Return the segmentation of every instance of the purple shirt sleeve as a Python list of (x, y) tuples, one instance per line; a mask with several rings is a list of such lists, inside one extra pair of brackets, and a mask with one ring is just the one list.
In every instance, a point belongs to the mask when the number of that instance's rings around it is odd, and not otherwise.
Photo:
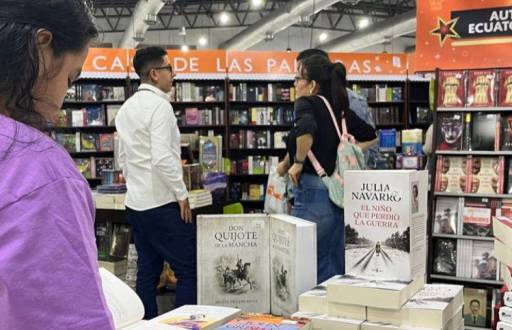
[(104, 298), (98, 269), (96, 244), (94, 238), (94, 205), (90, 191), (85, 181), (69, 178), (63, 178), (42, 186), (26, 195), (0, 209), (0, 278), (0, 329), (74, 329), (78, 330), (93, 329), (113, 329), (113, 322)]

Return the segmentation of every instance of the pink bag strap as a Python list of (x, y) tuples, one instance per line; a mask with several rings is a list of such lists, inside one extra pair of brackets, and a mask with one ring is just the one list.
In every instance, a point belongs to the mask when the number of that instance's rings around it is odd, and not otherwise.
[[(331, 105), (325, 97), (321, 95), (316, 95), (323, 101), (327, 108), (329, 112), (334, 125), (340, 140), (339, 142), (348, 141), (352, 143), (356, 143), (354, 137), (348, 133), (344, 116), (342, 116), (342, 131), (341, 133), (333, 111)], [(322, 177), (326, 175), (326, 173), (324, 169), (319, 162), (311, 150), (310, 150), (307, 155), (313, 166), (318, 175)]]

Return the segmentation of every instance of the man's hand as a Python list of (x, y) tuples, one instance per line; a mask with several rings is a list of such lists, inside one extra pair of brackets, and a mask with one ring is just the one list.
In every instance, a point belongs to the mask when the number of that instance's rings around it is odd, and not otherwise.
[(295, 186), (298, 186), (301, 174), (303, 169), (303, 165), (301, 164), (294, 163), (288, 171), (288, 174), (291, 181)]
[(180, 209), (181, 219), (186, 223), (192, 223), (192, 213), (189, 204), (188, 199), (184, 199), (186, 200), (178, 201)]

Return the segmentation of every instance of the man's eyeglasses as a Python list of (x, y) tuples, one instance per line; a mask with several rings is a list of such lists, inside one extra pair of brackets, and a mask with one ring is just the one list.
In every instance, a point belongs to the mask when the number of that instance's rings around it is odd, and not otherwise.
[(309, 80), (305, 78), (304, 77), (296, 76), (295, 76), (294, 78), (294, 82), (296, 83), (301, 80)]
[(173, 78), (175, 77), (175, 74), (173, 73), (173, 69), (171, 65), (164, 65), (166, 66), (156, 67), (155, 67), (151, 69), (158, 70), (167, 70), (171, 73)]

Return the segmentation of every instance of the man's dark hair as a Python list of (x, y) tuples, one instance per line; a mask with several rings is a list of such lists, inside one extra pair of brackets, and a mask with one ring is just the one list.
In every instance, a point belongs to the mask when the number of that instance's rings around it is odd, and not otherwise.
[(133, 65), (136, 72), (142, 80), (147, 80), (149, 77), (149, 73), (152, 68), (158, 67), (163, 65), (163, 57), (167, 54), (166, 50), (161, 47), (153, 46), (149, 47), (137, 50), (137, 51), (133, 60)]
[(0, 96), (1, 108), (5, 108), (8, 116), (16, 120), (40, 129), (45, 128), (46, 122), (42, 115), (34, 111), (34, 103), (35, 99), (31, 92), (39, 76), (40, 64), (45, 60), (41, 58), (36, 39), (37, 31), (44, 28), (53, 34), (52, 45), (55, 56), (59, 57), (67, 53), (77, 53), (84, 49), (90, 41), (98, 35), (98, 31), (93, 22), (91, 12), (84, 0), (0, 0)]
[(305, 59), (306, 58), (316, 55), (319, 55), (329, 59), (328, 53), (323, 50), (315, 48), (310, 48), (312, 49), (307, 49), (302, 51), (298, 54), (296, 59), (297, 61), (301, 61)]
[(474, 303), (472, 302), (476, 302), (480, 308), (481, 304), (480, 306), (480, 301), (476, 299), (474, 299), (470, 301), (470, 306)]

